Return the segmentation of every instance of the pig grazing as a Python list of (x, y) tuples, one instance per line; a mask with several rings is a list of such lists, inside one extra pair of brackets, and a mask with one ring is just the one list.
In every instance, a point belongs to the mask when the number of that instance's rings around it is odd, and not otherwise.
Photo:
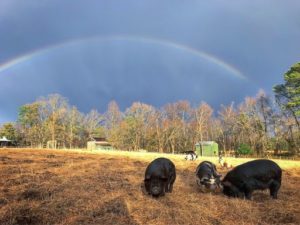
[(175, 165), (169, 159), (165, 158), (157, 158), (149, 164), (145, 172), (145, 177), (144, 182), (145, 188), (148, 194), (153, 196), (154, 197), (164, 196), (166, 191), (171, 193), (173, 188), (173, 183), (175, 182), (176, 176)]
[(196, 170), (197, 183), (200, 187), (202, 191), (209, 190), (214, 190), (218, 187), (220, 187), (220, 179), (221, 175), (217, 172), (216, 166), (212, 163), (208, 161), (202, 161), (198, 166)]
[(222, 182), (223, 188), (223, 193), (230, 197), (236, 197), (243, 198), (245, 197), (250, 200), (252, 196), (253, 190), (259, 190), (270, 189), (270, 194), (275, 200), (277, 197), (277, 193), (280, 188), (281, 184), (282, 171), (280, 167), (274, 162), (270, 160), (263, 159), (259, 159), (245, 163), (236, 167), (228, 173), (225, 177)]
[(186, 154), (185, 159), (186, 160), (192, 161), (197, 159), (198, 157), (194, 151), (186, 151), (185, 154)]

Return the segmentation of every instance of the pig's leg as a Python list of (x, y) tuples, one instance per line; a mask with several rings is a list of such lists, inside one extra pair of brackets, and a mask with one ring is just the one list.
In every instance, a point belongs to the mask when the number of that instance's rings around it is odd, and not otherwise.
[(173, 184), (175, 181), (176, 177), (177, 176), (173, 175), (168, 183), (168, 192), (170, 192), (171, 193), (173, 189)]
[(275, 180), (274, 179), (270, 185), (270, 189), (269, 187), (270, 193), (270, 195), (275, 199), (277, 199), (277, 195), (278, 191), (279, 190), (281, 185), (278, 181)]
[(247, 200), (251, 200), (252, 198), (252, 191), (248, 190), (247, 190), (243, 193), (245, 193), (245, 197)]

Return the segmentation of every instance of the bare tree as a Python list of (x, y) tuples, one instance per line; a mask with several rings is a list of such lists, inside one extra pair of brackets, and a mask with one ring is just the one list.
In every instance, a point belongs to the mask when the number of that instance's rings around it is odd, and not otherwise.
[(104, 117), (96, 110), (92, 110), (84, 117), (83, 122), (84, 128), (87, 134), (88, 139), (92, 139), (95, 134), (97, 130), (97, 129), (101, 127), (101, 123), (104, 121)]
[(222, 128), (222, 136), (223, 150), (226, 154), (227, 150), (232, 150), (234, 143), (233, 144), (234, 135), (236, 124), (236, 118), (237, 114), (235, 109), (234, 107), (234, 103), (231, 103), (231, 105), (227, 106), (222, 105), (221, 107), (221, 111), (219, 111), (219, 116)]
[(196, 127), (198, 140), (200, 140), (201, 150), (202, 148), (202, 142), (206, 139), (207, 142), (208, 140), (209, 126), (211, 122), (213, 110), (207, 103), (203, 102), (195, 109), (194, 113), (196, 122)]
[(77, 137), (78, 139), (80, 128), (83, 122), (83, 115), (79, 112), (75, 106), (73, 106), (68, 110), (67, 121), (66, 126), (67, 124), (66, 135), (67, 136), (66, 138), (68, 141), (68, 145), (70, 149), (74, 147), (74, 142)]
[(40, 105), (40, 113), (43, 119), (43, 120), (47, 120), (47, 126), (49, 129), (51, 137), (51, 141), (56, 141), (58, 137), (59, 130), (61, 130), (61, 127), (64, 121), (65, 117), (67, 113), (67, 110), (69, 107), (67, 100), (67, 99), (58, 94), (52, 94), (46, 97), (41, 97), (38, 101)]
[(134, 102), (131, 107), (126, 110), (125, 114), (125, 118), (131, 130), (131, 138), (133, 145), (133, 149), (136, 150), (140, 149), (145, 147), (146, 142), (145, 138), (147, 129), (149, 129), (149, 123), (151, 119), (151, 117), (155, 112), (155, 110), (153, 106), (145, 104), (138, 102)]
[(104, 116), (105, 116), (105, 124), (107, 129), (113, 129), (117, 126), (119, 126), (121, 121), (122, 121), (122, 113), (119, 108), (118, 103), (117, 105), (116, 101), (111, 101), (108, 105), (108, 109)]

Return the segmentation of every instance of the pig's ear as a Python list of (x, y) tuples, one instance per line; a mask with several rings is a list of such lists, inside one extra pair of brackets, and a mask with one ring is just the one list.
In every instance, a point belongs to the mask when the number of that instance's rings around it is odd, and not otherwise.
[(225, 188), (225, 186), (229, 187), (232, 186), (232, 183), (228, 181), (224, 181), (223, 183), (222, 181), (222, 184)]

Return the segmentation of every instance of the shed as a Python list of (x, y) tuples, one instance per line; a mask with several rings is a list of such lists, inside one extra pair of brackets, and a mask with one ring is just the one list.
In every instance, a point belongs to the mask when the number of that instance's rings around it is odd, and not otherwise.
[(195, 144), (196, 152), (197, 155), (200, 156), (218, 156), (219, 154), (218, 144), (216, 142), (212, 141), (203, 141)]
[(87, 142), (87, 149), (90, 150), (112, 150), (113, 148), (111, 144), (104, 138), (92, 138), (92, 140)]
[(12, 146), (13, 144), (12, 140), (7, 139), (5, 136), (1, 138), (0, 139), (0, 147)]

